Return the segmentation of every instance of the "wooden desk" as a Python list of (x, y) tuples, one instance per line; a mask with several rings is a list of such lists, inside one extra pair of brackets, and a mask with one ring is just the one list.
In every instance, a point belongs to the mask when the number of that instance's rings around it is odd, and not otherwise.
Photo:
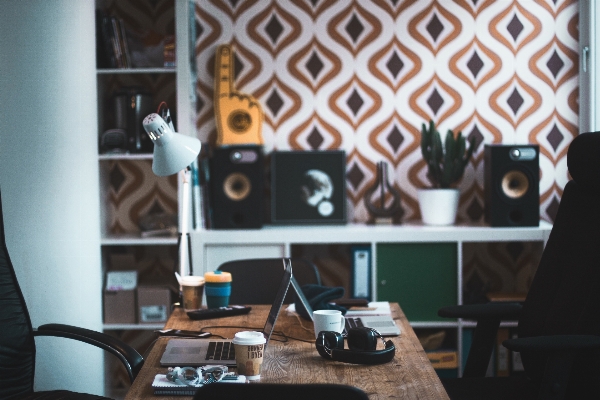
[[(392, 315), (401, 328), (401, 335), (391, 339), (395, 342), (396, 352), (395, 357), (390, 363), (373, 366), (349, 364), (326, 360), (319, 356), (315, 348), (313, 328), (311, 323), (283, 310), (278, 319), (275, 329), (291, 337), (309, 340), (306, 342), (290, 339), (286, 342), (276, 341), (282, 337), (274, 335), (268, 345), (263, 363), (261, 382), (271, 382), (295, 384), (304, 383), (333, 383), (346, 384), (360, 388), (368, 394), (371, 399), (397, 398), (406, 399), (449, 399), (443, 387), (408, 321), (397, 303), (392, 303)], [(242, 326), (262, 328), (270, 306), (254, 306), (248, 315), (200, 321), (191, 321), (181, 309), (176, 309), (164, 327), (188, 330), (198, 330), (202, 327), (215, 326)], [(166, 373), (166, 367), (160, 367), (159, 362), (169, 338), (160, 338), (155, 344), (127, 395), (126, 400), (154, 398), (179, 400), (189, 398), (182, 396), (154, 396), (151, 385), (156, 374)], [(205, 330), (230, 338), (241, 329), (220, 328), (211, 328)], [(378, 349), (382, 349), (382, 344), (378, 343)]]

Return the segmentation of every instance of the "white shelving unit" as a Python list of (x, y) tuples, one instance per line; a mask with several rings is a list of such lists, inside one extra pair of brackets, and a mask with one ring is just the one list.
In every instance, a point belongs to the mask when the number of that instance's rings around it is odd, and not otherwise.
[[(199, 275), (216, 269), (221, 263), (235, 259), (273, 257), (292, 257), (292, 247), (300, 245), (357, 244), (371, 246), (371, 288), (373, 300), (396, 300), (378, 297), (378, 292), (386, 283), (382, 273), (389, 274), (389, 265), (383, 273), (378, 254), (382, 250), (379, 246), (389, 244), (453, 244), (456, 248), (457, 260), (451, 260), (450, 265), (456, 265), (456, 294), (457, 304), (463, 304), (463, 244), (470, 243), (501, 242), (541, 242), (545, 244), (551, 231), (551, 225), (542, 221), (538, 227), (494, 228), (487, 226), (475, 226), (459, 225), (442, 227), (426, 226), (419, 224), (406, 224), (398, 226), (377, 226), (354, 224), (335, 226), (266, 226), (259, 230), (198, 230), (191, 233), (194, 267), (194, 274)], [(463, 329), (475, 327), (473, 321), (410, 320), (411, 325), (415, 328), (456, 328), (458, 359), (462, 359)], [(503, 327), (513, 327), (516, 323), (503, 323)], [(462, 369), (459, 363), (459, 375)]]
[[(107, 68), (98, 68), (96, 72), (98, 85), (99, 127), (98, 138), (103, 125), (102, 119), (104, 114), (103, 108), (107, 94), (112, 88), (105, 87), (107, 82), (111, 79), (116, 78), (120, 80), (136, 79), (144, 75), (169, 75), (173, 77), (173, 88), (176, 94), (176, 104), (170, 104), (177, 112), (175, 124), (178, 132), (191, 135), (195, 133), (192, 111), (193, 90), (192, 86), (189, 46), (190, 33), (189, 28), (191, 0), (174, 0), (174, 8), (176, 48), (176, 67), (152, 68), (129, 68), (125, 69)], [(110, 246), (177, 246), (177, 237), (153, 237), (143, 238), (139, 233), (111, 234), (108, 228), (108, 217), (105, 209), (108, 190), (108, 164), (114, 162), (148, 162), (152, 160), (152, 154), (99, 154), (98, 158), (100, 165), (101, 218), (102, 222), (101, 243), (102, 248), (106, 249)], [(103, 324), (104, 330), (153, 330), (162, 328), (163, 324)], [(96, 0), (97, 4), (101, 4), (103, 0)], [(177, 197), (180, 204), (180, 192)], [(104, 264), (103, 273), (107, 269)], [(143, 2), (147, 0), (135, 0)]]
[[(382, 243), (422, 243), (453, 242), (458, 246), (465, 242), (535, 241), (547, 241), (552, 225), (542, 220), (538, 227), (500, 228), (492, 228), (488, 226), (457, 225), (451, 226), (425, 226), (421, 224), (410, 223), (396, 226), (380, 226), (360, 224), (307, 226), (265, 226), (259, 230), (196, 230), (191, 233), (195, 275), (199, 275), (216, 269), (221, 263), (239, 258), (262, 257), (291, 257), (291, 246), (303, 244), (353, 243), (367, 243), (371, 245), (373, 276), (372, 288), (375, 298), (377, 294), (376, 281), (377, 256), (375, 245)], [(462, 262), (459, 251), (458, 266), (462, 269)]]

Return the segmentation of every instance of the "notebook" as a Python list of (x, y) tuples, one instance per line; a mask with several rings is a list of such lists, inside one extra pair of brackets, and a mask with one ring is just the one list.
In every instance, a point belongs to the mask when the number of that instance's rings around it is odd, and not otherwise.
[[(367, 327), (375, 329), (383, 336), (397, 336), (401, 333), (399, 328), (391, 316), (391, 313), (388, 302), (369, 303), (368, 309), (375, 309), (371, 311), (348, 311), (345, 317), (346, 326), (346, 330), (358, 327)], [(295, 291), (298, 299), (299, 307), (303, 307), (307, 314), (313, 319), (313, 310), (296, 280), (293, 276), (291, 280), (292, 287)], [(364, 313), (365, 314), (373, 313), (373, 315), (359, 315)], [(387, 303), (387, 310), (385, 306)]]
[(383, 336), (397, 336), (401, 333), (400, 329), (391, 316), (391, 312), (389, 302), (370, 302), (366, 309), (349, 310), (345, 315), (346, 325), (346, 330), (351, 328), (362, 327), (366, 327), (375, 329)]
[[(161, 366), (193, 366), (212, 365), (216, 364), (230, 366), (236, 366), (234, 347), (231, 340), (191, 339), (175, 338), (169, 340), (160, 362)], [(285, 271), (279, 289), (270, 310), (262, 332), (266, 340), (265, 348), (267, 346), (271, 336), (289, 286), (292, 278), (292, 269), (291, 260), (283, 260)]]

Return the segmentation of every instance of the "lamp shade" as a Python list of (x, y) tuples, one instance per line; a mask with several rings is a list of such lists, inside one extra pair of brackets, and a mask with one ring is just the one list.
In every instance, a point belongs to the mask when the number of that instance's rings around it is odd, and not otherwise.
[(150, 137), (154, 144), (152, 171), (159, 176), (166, 176), (174, 174), (184, 169), (193, 162), (200, 152), (201, 144), (198, 139), (177, 133), (172, 131), (167, 123), (157, 114), (155, 113), (149, 115), (144, 119), (143, 124), (144, 128)]

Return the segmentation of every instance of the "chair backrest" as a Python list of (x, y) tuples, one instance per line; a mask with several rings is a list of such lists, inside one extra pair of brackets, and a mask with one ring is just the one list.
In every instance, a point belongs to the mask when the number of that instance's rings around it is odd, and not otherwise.
[[(230, 304), (272, 304), (284, 273), (282, 258), (264, 258), (262, 259), (245, 259), (226, 262), (220, 265), (218, 270), (232, 273), (232, 284), (230, 300)], [(292, 259), (292, 267), (293, 275), (301, 286), (308, 284), (321, 284), (319, 272), (314, 264), (304, 259)], [(283, 304), (289, 304), (295, 301), (294, 292), (289, 289)]]
[(0, 324), (0, 372), (0, 398), (8, 398), (12, 396), (19, 398), (33, 392), (33, 387), (35, 367), (35, 346), (31, 322), (21, 290), (17, 281), (14, 269), (7, 250), (2, 212), (1, 195), (0, 193)]
[(368, 400), (367, 394), (361, 390), (355, 387), (345, 385), (329, 384), (273, 384), (267, 383), (245, 384), (214, 383), (199, 388), (194, 397), (194, 400), (201, 400), (205, 399), (220, 400), (257, 399), (314, 400)]
[[(551, 233), (530, 288), (519, 319), (518, 332), (520, 337), (566, 334), (587, 334), (600, 335), (600, 133), (587, 133), (577, 136), (571, 143), (568, 151), (567, 160), (569, 171), (572, 178), (565, 187)], [(569, 388), (574, 388), (592, 377), (595, 381), (600, 374), (599, 363), (593, 354), (576, 360), (569, 384)], [(545, 358), (534, 354), (522, 353), (521, 357), (527, 374), (534, 379), (541, 379), (545, 364)]]

